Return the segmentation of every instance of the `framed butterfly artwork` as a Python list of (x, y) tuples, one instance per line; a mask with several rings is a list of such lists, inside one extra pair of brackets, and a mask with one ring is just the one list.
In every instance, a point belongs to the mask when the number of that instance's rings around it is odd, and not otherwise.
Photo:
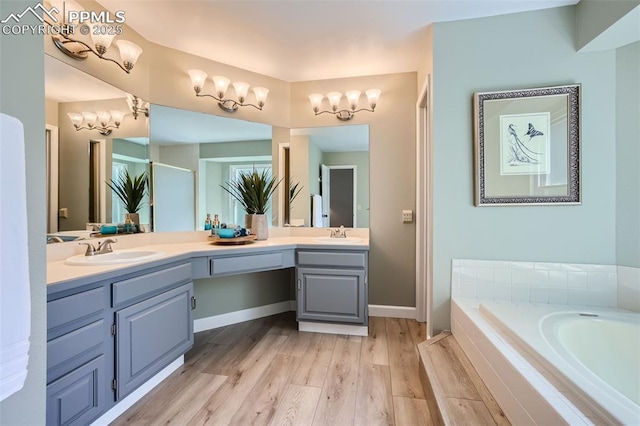
[(475, 92), (474, 99), (475, 206), (581, 204), (580, 167), (580, 117), (581, 87), (578, 83), (573, 85), (493, 92)]

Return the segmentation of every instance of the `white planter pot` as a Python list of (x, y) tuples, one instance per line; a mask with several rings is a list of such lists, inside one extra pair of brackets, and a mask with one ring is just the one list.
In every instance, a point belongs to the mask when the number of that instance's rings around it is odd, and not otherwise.
[(267, 219), (266, 215), (262, 214), (256, 214), (252, 216), (251, 229), (251, 233), (256, 235), (258, 240), (266, 240), (268, 237), (268, 226)]

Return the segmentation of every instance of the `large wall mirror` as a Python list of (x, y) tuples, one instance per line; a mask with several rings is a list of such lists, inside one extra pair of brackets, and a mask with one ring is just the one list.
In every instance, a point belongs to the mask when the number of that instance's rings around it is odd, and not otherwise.
[[(48, 242), (87, 237), (99, 230), (89, 225), (93, 223), (123, 223), (126, 212), (115, 194), (107, 187), (106, 182), (127, 171), (132, 175), (138, 175), (147, 171), (149, 158), (148, 149), (148, 120), (143, 113), (134, 118), (127, 101), (128, 94), (113, 86), (93, 77), (50, 56), (45, 55), (45, 97), (47, 160)], [(141, 224), (150, 223), (149, 200), (145, 200), (139, 214)], [(105, 119), (104, 111), (110, 115), (106, 128), (101, 128), (100, 121)], [(92, 130), (85, 127), (92, 118), (96, 118), (96, 124)], [(76, 122), (78, 129), (74, 126), (72, 118), (80, 119), (84, 114), (85, 120)], [(120, 123), (115, 129), (115, 121)]]
[(216, 213), (222, 223), (243, 225), (245, 213), (239, 205), (221, 186), (238, 178), (239, 174), (265, 170), (272, 171), (272, 127), (268, 125), (158, 105), (150, 105), (150, 151), (152, 180), (153, 226), (154, 231), (185, 231), (202, 230), (208, 213), (212, 219)]
[(352, 125), (344, 126), (292, 129), (289, 152), (289, 179), (293, 184), (298, 183), (302, 188), (290, 206), (290, 222), (291, 226), (336, 227), (343, 226), (348, 227), (369, 228), (369, 125)]

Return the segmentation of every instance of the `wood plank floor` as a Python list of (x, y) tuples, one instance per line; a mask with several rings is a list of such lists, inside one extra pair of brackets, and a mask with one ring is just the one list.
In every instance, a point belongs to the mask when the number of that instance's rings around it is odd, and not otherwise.
[(195, 334), (195, 345), (185, 356), (185, 364), (112, 423), (116, 425), (321, 425), (333, 426), (362, 425), (430, 425), (431, 417), (419, 379), (417, 344), (425, 339), (426, 326), (412, 320), (370, 317), (369, 337), (361, 337), (302, 332), (298, 332), (294, 312), (277, 315)]

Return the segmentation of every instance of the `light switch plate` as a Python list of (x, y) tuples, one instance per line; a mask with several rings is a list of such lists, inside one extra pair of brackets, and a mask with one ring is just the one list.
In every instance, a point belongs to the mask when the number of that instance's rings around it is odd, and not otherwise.
[(59, 211), (59, 217), (62, 218), (68, 218), (68, 208), (60, 208)]
[(403, 223), (409, 223), (413, 222), (413, 211), (411, 210), (404, 210), (403, 209), (402, 214)]

